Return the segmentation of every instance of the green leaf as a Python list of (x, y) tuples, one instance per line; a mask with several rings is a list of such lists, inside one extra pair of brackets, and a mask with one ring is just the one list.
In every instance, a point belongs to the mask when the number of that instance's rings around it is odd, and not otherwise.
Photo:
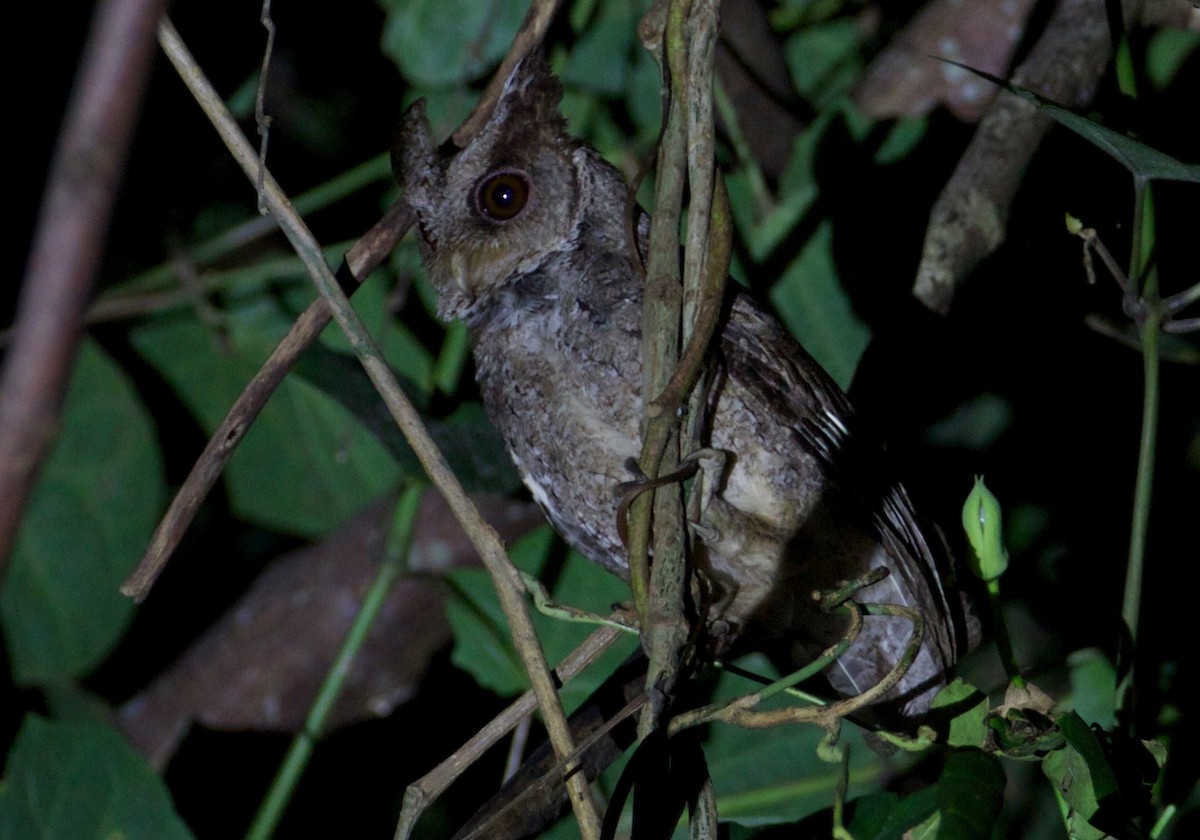
[[(322, 535), (395, 484), (401, 471), (384, 445), (347, 409), (302, 377), (288, 376), (268, 402), (232, 458), (224, 476), (234, 511), (241, 517), (285, 532), (311, 537)], [(130, 337), (135, 347), (167, 380), (208, 433), (212, 432), (289, 326), (288, 318), (265, 300), (230, 311), (220, 333), (190, 317), (163, 318), (136, 329)]]
[(144, 550), (157, 520), (167, 490), (154, 428), (138, 396), (121, 370), (90, 340), (83, 341), (64, 405), (61, 431), (32, 494), (0, 593), (0, 616), (16, 682), (23, 685), (74, 678), (88, 673), (111, 651), (133, 615), (134, 604), (117, 590)]
[(837, 276), (832, 254), (832, 226), (823, 221), (812, 238), (770, 292), (770, 297), (784, 323), (804, 347), (843, 389), (847, 388), (870, 338), (870, 330), (855, 314)]
[(1096, 812), (1098, 807), (1087, 763), (1076, 749), (1069, 747), (1049, 753), (1042, 761), (1043, 772), (1067, 804), (1065, 819), (1071, 840), (1100, 840), (1108, 835), (1088, 823), (1088, 817)]
[(943, 713), (951, 713), (946, 743), (952, 746), (969, 747), (982, 747), (986, 740), (988, 731), (985, 721), (988, 710), (987, 697), (977, 688), (959, 678), (955, 679), (939, 691), (932, 702), (930, 715), (931, 719), (940, 719)]
[(528, 5), (524, 0), (495, 0), (486, 4), (475, 0), (379, 0), (387, 15), (381, 41), (382, 51), (393, 61), (408, 80), (418, 85), (432, 87), (449, 87), (479, 78), (504, 55), (522, 21)]
[(825, 102), (846, 89), (854, 82), (862, 63), (859, 48), (858, 26), (851, 18), (843, 17), (820, 25), (801, 29), (788, 38), (784, 45), (784, 52), (795, 87), (805, 98), (818, 103)]
[(26, 717), (9, 757), (5, 776), (0, 785), (0, 836), (13, 840), (184, 840), (193, 836), (175, 812), (168, 792), (158, 776), (115, 730), (94, 724), (56, 723), (34, 716)]
[(969, 568), (974, 575), (985, 581), (994, 581), (1003, 575), (1007, 567), (1008, 556), (1003, 543), (1003, 531), (1001, 509), (998, 501), (986, 486), (981, 476), (976, 476), (975, 483), (962, 509), (962, 525), (972, 550), (967, 559)]
[(579, 37), (561, 74), (563, 82), (600, 96), (613, 97), (621, 95), (625, 90), (630, 70), (630, 57), (636, 20), (628, 14), (605, 14), (596, 24), (590, 27)]
[(1200, 164), (1186, 164), (1130, 137), (1115, 131), (1048, 100), (1031, 91), (1009, 83), (996, 77), (957, 62), (940, 59), (970, 71), (1033, 103), (1041, 110), (1065, 128), (1088, 140), (1125, 167), (1136, 177), (1149, 180), (1164, 180), (1200, 183)]
[(1165, 89), (1175, 77), (1177, 72), (1187, 58), (1200, 48), (1200, 32), (1166, 27), (1162, 27), (1151, 36), (1146, 49), (1146, 71), (1151, 84), (1158, 90)]
[(1091, 780), (1091, 786), (1097, 799), (1118, 793), (1120, 789), (1112, 768), (1109, 764), (1102, 745), (1096, 734), (1086, 722), (1074, 711), (1059, 717), (1058, 723), (1068, 743), (1086, 762)]
[(1074, 652), (1068, 658), (1072, 690), (1068, 703), (1086, 724), (1097, 725), (1106, 730), (1114, 729), (1115, 720), (1116, 671), (1106, 655), (1098, 649), (1090, 648)]
[(937, 785), (937, 801), (940, 818), (937, 834), (938, 840), (978, 840), (992, 836), (1003, 802), (1005, 775), (997, 758), (977, 750), (961, 750), (951, 753), (944, 766)]
[(926, 820), (937, 811), (937, 786), (930, 786), (904, 797), (889, 791), (883, 791), (858, 798), (852, 804), (852, 816), (848, 829), (856, 840), (902, 840), (905, 832)]
[(981, 451), (990, 448), (1012, 424), (1013, 411), (1009, 401), (997, 394), (986, 393), (968, 399), (961, 404), (948, 416), (929, 427), (926, 433), (926, 439), (935, 445), (947, 447), (958, 447)]

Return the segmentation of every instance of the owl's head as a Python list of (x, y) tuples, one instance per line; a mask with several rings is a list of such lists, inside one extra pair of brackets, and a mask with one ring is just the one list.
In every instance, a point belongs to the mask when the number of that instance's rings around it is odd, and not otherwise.
[(562, 88), (539, 55), (525, 58), (510, 75), (490, 119), (464, 149), (435, 148), (422, 100), (412, 104), (402, 119), (393, 158), (405, 199), (417, 215), (423, 259), (439, 295), (439, 314), (446, 319), (466, 316), (474, 303), (511, 277), (535, 269), (550, 252), (572, 246), (581, 216), (580, 162), (586, 151), (567, 134), (565, 122), (557, 110)]

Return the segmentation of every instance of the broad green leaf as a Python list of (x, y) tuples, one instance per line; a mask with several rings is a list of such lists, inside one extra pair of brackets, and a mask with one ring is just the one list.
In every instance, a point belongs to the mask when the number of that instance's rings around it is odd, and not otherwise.
[(1003, 804), (1005, 775), (997, 758), (977, 750), (960, 750), (952, 753), (947, 759), (937, 785), (937, 801), (940, 818), (937, 834), (938, 840), (979, 840), (991, 837)]
[(870, 339), (870, 330), (855, 314), (837, 276), (832, 254), (832, 226), (825, 221), (818, 228), (813, 237), (771, 290), (770, 297), (784, 323), (804, 347), (844, 390), (848, 387), (860, 359)]
[(9, 757), (4, 779), (0, 784), (0, 835), (8, 840), (184, 840), (193, 836), (175, 812), (167, 788), (149, 766), (116, 731), (100, 725), (52, 722), (32, 715), (26, 717)]
[(1077, 750), (1069, 746), (1046, 755), (1042, 762), (1042, 771), (1054, 786), (1056, 791), (1068, 805), (1065, 817), (1071, 840), (1100, 840), (1108, 835), (1088, 823), (1088, 817), (1096, 812), (1098, 807), (1087, 763)]
[(883, 791), (858, 798), (851, 803), (852, 817), (847, 828), (856, 840), (901, 840), (906, 832), (930, 817), (937, 810), (936, 787), (930, 786), (904, 797), (889, 791)]
[(16, 682), (23, 685), (80, 677), (90, 671), (111, 651), (133, 615), (134, 604), (117, 590), (144, 550), (158, 518), (165, 495), (165, 481), (154, 429), (141, 401), (121, 370), (90, 340), (83, 341), (63, 409), (62, 428), (32, 494), (16, 542), (11, 565), (0, 589), (0, 616)]
[(1098, 799), (1117, 793), (1120, 789), (1113, 770), (1109, 763), (1100, 740), (1087, 723), (1075, 711), (1060, 717), (1057, 721), (1069, 745), (1083, 758), (1087, 765), (1094, 795)]
[(946, 743), (952, 746), (971, 747), (982, 747), (986, 740), (988, 731), (985, 722), (988, 709), (987, 697), (977, 688), (959, 678), (956, 678), (938, 692), (931, 704), (931, 717), (939, 719), (943, 710), (952, 712), (954, 716), (950, 719)]
[(1031, 91), (1006, 82), (999, 78), (954, 61), (947, 61), (985, 78), (1034, 104), (1041, 110), (1061, 125), (1092, 143), (1121, 164), (1136, 177), (1151, 180), (1164, 180), (1200, 183), (1200, 164), (1184, 163), (1141, 142), (1111, 129), (1048, 100)]
[(474, 0), (379, 0), (387, 15), (381, 43), (384, 54), (393, 60), (408, 80), (418, 85), (432, 87), (449, 87), (479, 78), (504, 55), (528, 8), (525, 0), (497, 0), (485, 3)]
[[(232, 458), (225, 475), (232, 505), (239, 516), (282, 531), (315, 538), (326, 532), (395, 484), (400, 472), (395, 460), (371, 432), (343, 406), (302, 377), (289, 376), (272, 396)], [(137, 350), (160, 372), (208, 432), (213, 431), (289, 325), (285, 316), (266, 302), (231, 310), (220, 333), (190, 317), (164, 318), (135, 329), (131, 338)]]
[[(460, 569), (449, 574), (455, 591), (446, 601), (446, 612), (456, 637), (451, 659), (482, 685), (501, 695), (513, 695), (528, 688), (528, 680), (512, 640), (488, 572), (480, 569)], [(630, 597), (625, 583), (570, 551), (556, 579), (548, 586), (556, 603), (607, 615), (612, 605)], [(571, 652), (596, 627), (540, 614), (531, 606), (535, 628), (551, 666)], [(637, 646), (633, 635), (615, 645), (589, 669), (566, 685), (561, 693), (568, 710), (583, 700)], [(555, 541), (553, 533), (547, 525), (525, 536), (510, 547), (510, 556), (517, 567), (535, 576), (542, 576)]]
[(1151, 792), (1161, 772), (1163, 753), (1161, 745), (1135, 740), (1119, 734), (1111, 735), (1088, 725), (1076, 712), (1068, 712), (1057, 719), (1068, 746), (1049, 754), (1042, 762), (1043, 771), (1067, 806), (1065, 817), (1072, 837), (1137, 836), (1137, 822), (1151, 807)]

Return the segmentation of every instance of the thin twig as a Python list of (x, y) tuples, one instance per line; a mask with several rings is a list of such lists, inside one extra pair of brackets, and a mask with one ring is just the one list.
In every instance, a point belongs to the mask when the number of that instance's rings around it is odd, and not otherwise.
[[(536, 709), (537, 702), (532, 691), (526, 691), (460, 748), (420, 779), (409, 785), (405, 792), (403, 806), (395, 834), (396, 840), (407, 840), (417, 821), (429, 804), (439, 797), (462, 772)], [(555, 674), (564, 685), (596, 660), (623, 633), (614, 626), (605, 626), (594, 631), (556, 668)]]
[(902, 617), (912, 621), (913, 629), (903, 655), (881, 680), (860, 694), (817, 707), (790, 707), (760, 712), (754, 707), (795, 680), (793, 674), (761, 691), (739, 698), (724, 705), (706, 707), (677, 716), (670, 723), (670, 734), (707, 722), (722, 721), (746, 728), (761, 729), (789, 723), (812, 723), (828, 728), (847, 716), (877, 701), (904, 677), (918, 654), (924, 633), (924, 620), (919, 611), (896, 604), (873, 604), (865, 606), (850, 601), (852, 624), (842, 640), (823, 654), (818, 661), (826, 664), (837, 656), (837, 652), (853, 643), (861, 629), (864, 614)]
[(267, 85), (276, 32), (275, 25), (271, 15), (271, 0), (263, 0), (260, 16), (260, 21), (268, 33), (255, 97), (255, 119), (256, 129), (261, 139), (259, 154), (259, 165), (256, 189), (258, 196), (258, 211), (265, 216), (270, 214), (263, 197), (263, 188), (272, 119), (266, 112), (265, 103)]
[[(269, 172), (264, 175), (263, 193), (272, 212), (279, 218), (282, 230), (305, 263), (314, 282), (372, 382), (427, 474), (446, 500), (491, 575), (512, 634), (513, 640), (538, 700), (555, 753), (561, 758), (574, 752), (569, 726), (524, 600), (522, 583), (494, 530), (483, 520), (424, 426), (420, 418), (322, 257), (321, 248)], [(191, 92), (217, 130), (232, 155), (252, 181), (257, 173), (257, 155), (168, 20), (164, 19), (159, 28), (160, 43)], [(576, 774), (569, 775), (566, 786), (584, 839), (598, 838), (600, 823), (587, 781)]]
[(0, 372), (0, 575), (5, 567), (39, 466), (55, 436), (62, 399), (73, 364), (88, 293), (102, 255), (112, 207), (153, 54), (153, 32), (165, 3), (161, 0), (107, 0), (98, 6), (58, 142), (19, 299), (14, 336)]
[[(957, 284), (1004, 241), (1008, 213), (1029, 162), (1049, 127), (1050, 119), (1032, 104), (1004, 90), (993, 101), (932, 209), (912, 293), (927, 307), (944, 315), (949, 310)], [(1012, 82), (1071, 108), (1086, 105), (1095, 93), (1096, 85), (1113, 52), (1104, 3), (1093, 0), (1059, 0), (1040, 38), (1013, 75)], [(1133, 19), (1141, 0), (1122, 0), (1126, 20)]]

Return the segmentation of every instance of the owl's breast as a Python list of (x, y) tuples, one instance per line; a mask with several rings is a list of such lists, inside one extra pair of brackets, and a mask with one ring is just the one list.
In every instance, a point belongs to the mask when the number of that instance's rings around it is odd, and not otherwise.
[(511, 458), (528, 489), (564, 538), (591, 560), (616, 573), (625, 575), (626, 555), (617, 533), (617, 486), (632, 477), (623, 464), (640, 453), (638, 423), (641, 413), (638, 337), (628, 335), (613, 318), (598, 317), (595, 305), (562, 291), (516, 308), (510, 304), (503, 316), (473, 326), (478, 381), (488, 415), (504, 437)]

